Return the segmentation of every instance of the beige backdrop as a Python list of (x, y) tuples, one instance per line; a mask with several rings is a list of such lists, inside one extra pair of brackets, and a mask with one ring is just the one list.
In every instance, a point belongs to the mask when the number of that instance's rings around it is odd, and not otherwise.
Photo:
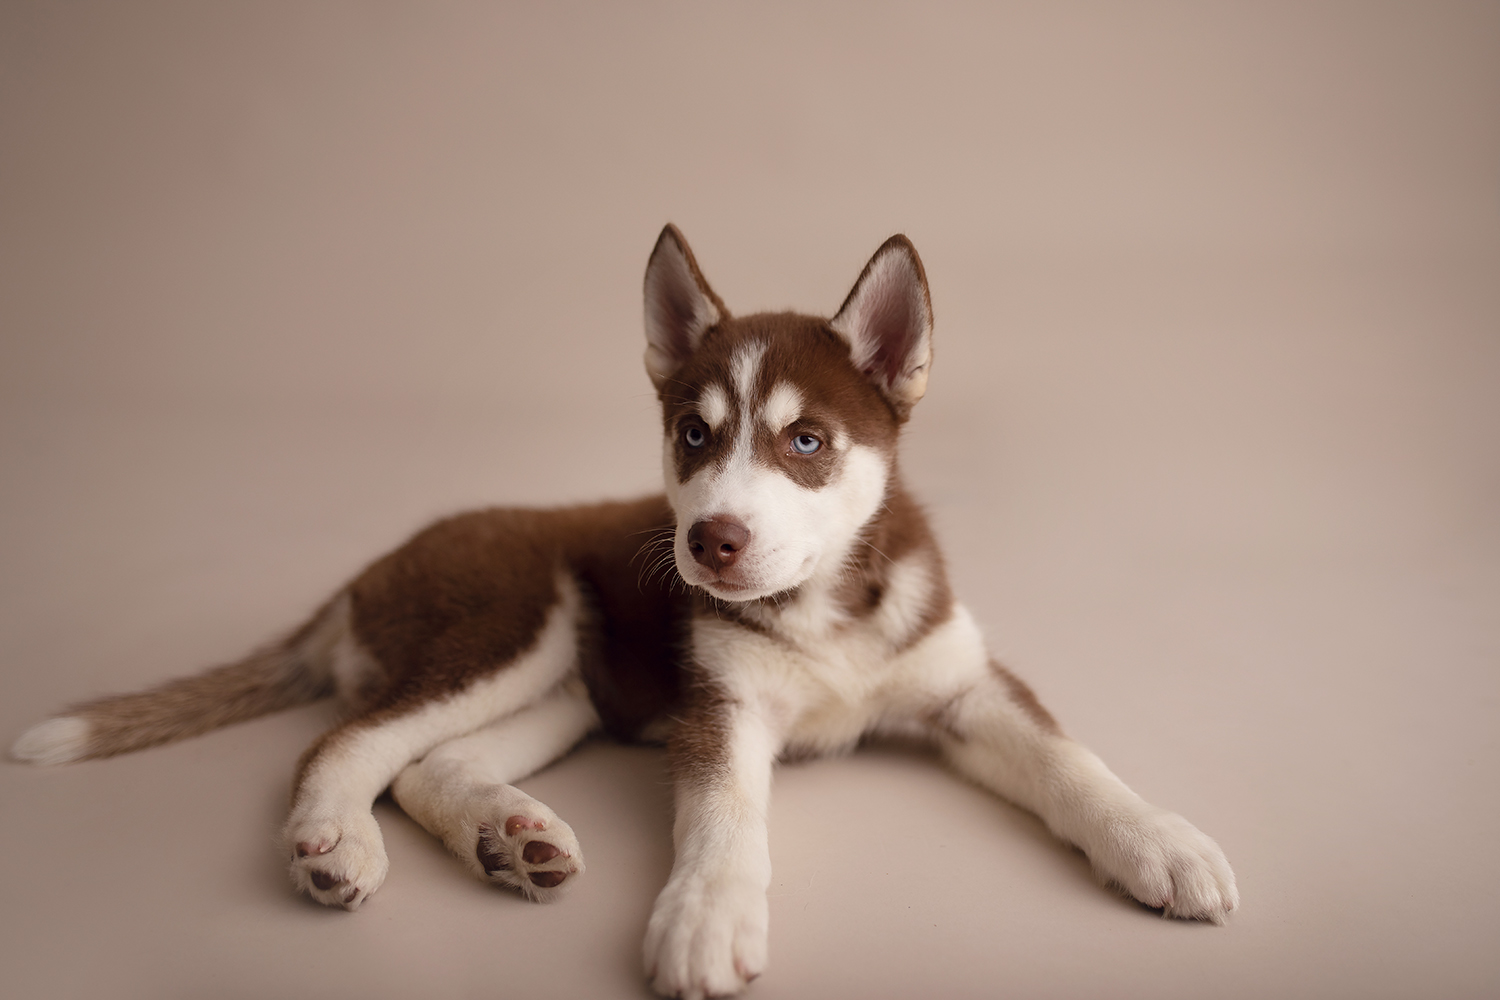
[[(640, 273), (659, 227), (675, 220), (731, 308), (833, 310), (879, 241), (904, 230), (924, 254), (936, 305), (938, 365), (905, 444), (904, 467), (935, 516), (959, 589), (1001, 653), (1081, 739), (1151, 800), (1181, 811), (1221, 842), (1238, 871), (1245, 903), (1225, 929), (1168, 922), (1094, 887), (1083, 859), (1052, 842), (1036, 821), (945, 774), (933, 761), (886, 749), (779, 770), (773, 812), (772, 962), (753, 997), (1482, 997), (1500, 992), (1500, 803), (1500, 7), (1493, 3), (884, 5), (642, 4), (29, 4), (0, 4), (0, 733), (6, 741), (59, 705), (230, 658), (293, 622), (359, 566), (434, 515), (484, 503), (550, 503), (653, 490), (659, 465), (653, 400), (640, 365)], [(572, 822), (588, 850), (589, 874), (562, 904), (541, 908), (469, 881), (433, 840), (386, 803), (378, 808), (393, 862), (389, 882), (359, 914), (327, 911), (291, 894), (275, 836), (293, 761), (331, 715), (320, 705), (123, 759), (45, 770), (0, 763), (0, 991), (11, 997), (643, 997), (638, 941), (671, 859), (662, 754), (593, 743), (525, 784)]]

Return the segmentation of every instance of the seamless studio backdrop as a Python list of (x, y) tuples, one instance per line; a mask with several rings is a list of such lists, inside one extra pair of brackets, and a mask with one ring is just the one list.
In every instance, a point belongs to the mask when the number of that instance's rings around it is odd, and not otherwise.
[[(1150, 800), (1182, 813), (1219, 841), (1237, 869), (1244, 904), (1224, 929), (1166, 921), (1093, 885), (1083, 858), (1050, 840), (1038, 822), (898, 747), (779, 768), (772, 811), (771, 965), (751, 997), (1485, 997), (1500, 991), (1497, 825), (1500, 807), (1500, 8), (1491, 3), (784, 4), (7, 4), (0, 6), (0, 714), (5, 742), (69, 701), (143, 685), (234, 657), (290, 625), (362, 565), (434, 516), (484, 504), (549, 504), (646, 493), (659, 484), (658, 420), (641, 356), (640, 275), (661, 224), (677, 222), (730, 309), (832, 312), (882, 239), (905, 231), (924, 255), (936, 311), (936, 367), (904, 442), (904, 472), (934, 515), (958, 589), (1002, 655), (1074, 734)], [(0, 990), (10, 997), (646, 997), (638, 956), (647, 913), (670, 868), (670, 800), (661, 751), (592, 743), (522, 785), (572, 822), (590, 867), (567, 900), (542, 908), (476, 883), (388, 802), (376, 807), (393, 865), (388, 883), (357, 915), (325, 910), (291, 893), (276, 838), (295, 758), (333, 716), (325, 703), (124, 758), (47, 770), (0, 763)]]

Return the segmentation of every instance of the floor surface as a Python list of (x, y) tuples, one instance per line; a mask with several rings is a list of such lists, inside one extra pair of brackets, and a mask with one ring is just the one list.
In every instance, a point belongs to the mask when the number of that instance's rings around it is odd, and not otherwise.
[[(676, 221), (730, 308), (833, 311), (879, 242), (904, 230), (922, 253), (935, 297), (937, 365), (903, 446), (904, 474), (932, 511), (958, 589), (1001, 654), (1063, 722), (1149, 800), (1182, 812), (1221, 843), (1238, 873), (1244, 904), (1225, 928), (1166, 921), (1093, 885), (1084, 859), (1053, 842), (1037, 821), (898, 747), (779, 768), (772, 812), (771, 966), (749, 997), (1494, 997), (1500, 988), (1500, 220), (1500, 8), (1493, 4), (243, 4), (8, 3), (0, 9), (0, 727), (5, 742), (62, 705), (228, 660), (292, 624), (362, 565), (434, 516), (476, 505), (557, 503), (656, 490), (659, 428), (641, 360), (640, 274), (661, 224)], [(294, 760), (332, 716), (321, 704), (128, 757), (51, 769), (0, 762), (0, 992), (9, 997), (645, 997), (639, 939), (670, 864), (670, 798), (660, 751), (592, 743), (523, 784), (571, 822), (588, 851), (589, 873), (563, 902), (540, 907), (478, 884), (389, 802), (376, 807), (392, 860), (390, 880), (358, 914), (328, 911), (292, 894), (276, 838)]]

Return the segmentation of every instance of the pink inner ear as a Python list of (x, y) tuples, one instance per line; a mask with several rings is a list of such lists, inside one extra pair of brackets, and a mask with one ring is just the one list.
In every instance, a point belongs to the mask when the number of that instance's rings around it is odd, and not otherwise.
[(875, 350), (866, 367), (866, 373), (883, 377), (889, 384), (903, 375), (907, 360), (916, 347), (921, 325), (920, 313), (909, 298), (913, 290), (907, 286), (899, 272), (894, 270), (885, 274), (874, 294), (865, 321), (865, 334), (875, 345)]
[(872, 261), (835, 324), (850, 340), (856, 358), (863, 358), (862, 371), (889, 387), (894, 387), (907, 374), (915, 352), (921, 349), (921, 339), (927, 324), (923, 282), (913, 260), (897, 249), (880, 254)]
[(662, 233), (648, 263), (645, 285), (646, 331), (648, 341), (658, 354), (658, 364), (677, 366), (687, 361), (696, 349), (698, 337), (712, 324), (721, 320), (726, 314), (722, 305), (701, 279), (689, 251), (674, 229), (669, 226)]
[(690, 331), (697, 319), (696, 304), (691, 291), (675, 281), (666, 281), (659, 289), (658, 318), (670, 339), (669, 352), (678, 363), (685, 362), (692, 352)]

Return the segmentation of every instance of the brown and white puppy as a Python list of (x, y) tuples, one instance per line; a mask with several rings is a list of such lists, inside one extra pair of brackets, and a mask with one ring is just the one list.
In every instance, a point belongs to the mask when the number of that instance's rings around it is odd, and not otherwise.
[(335, 692), (350, 714), (304, 754), (296, 778), (285, 842), (294, 883), (320, 902), (356, 909), (382, 884), (389, 865), (370, 805), (383, 789), (480, 877), (547, 900), (584, 872), (583, 855), (569, 826), (513, 785), (599, 727), (622, 740), (666, 740), (676, 781), (675, 865), (648, 924), (644, 953), (647, 974), (661, 994), (693, 998), (736, 993), (766, 967), (768, 860), (766, 817), (773, 765), (780, 755), (841, 752), (872, 733), (930, 741), (965, 775), (1040, 815), (1058, 837), (1085, 850), (1100, 878), (1169, 915), (1221, 922), (1238, 900), (1233, 874), (1216, 844), (1180, 817), (1147, 804), (1061, 729), (1026, 686), (989, 657), (973, 619), (953, 598), (928, 524), (897, 476), (898, 432), (925, 390), (932, 354), (932, 314), (924, 271), (911, 242), (898, 235), (879, 248), (832, 320), (787, 313), (733, 317), (708, 285), (680, 233), (668, 225), (653, 250), (645, 277), (646, 365), (663, 406), (665, 497), (563, 510), (486, 510), (440, 521), (368, 568), (287, 639), (241, 661), (144, 692), (87, 703), (29, 729), (11, 751), (20, 759), (53, 764), (139, 749)]

